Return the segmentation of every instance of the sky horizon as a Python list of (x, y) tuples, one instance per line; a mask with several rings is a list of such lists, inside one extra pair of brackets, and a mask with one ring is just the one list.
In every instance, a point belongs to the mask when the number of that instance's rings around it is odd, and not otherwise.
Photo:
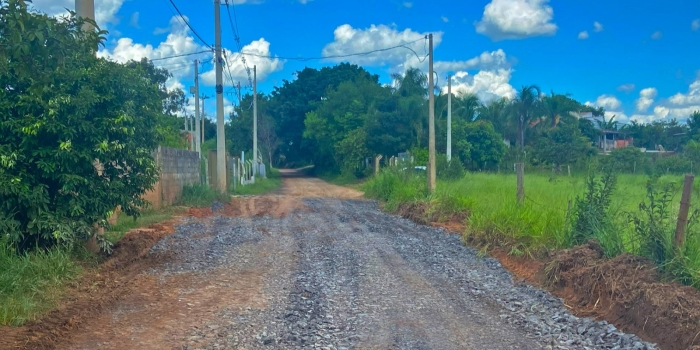
[[(227, 112), (236, 98), (231, 91), (231, 82), (250, 85), (233, 33), (237, 30), (242, 51), (268, 57), (244, 56), (248, 67), (257, 66), (258, 91), (268, 93), (305, 67), (318, 68), (344, 62), (357, 64), (380, 77), (380, 83), (390, 83), (390, 75), (414, 67), (427, 71), (427, 61), (420, 61), (428, 51), (424, 36), (430, 33), (434, 35), (436, 83), (443, 88), (448, 74), (453, 74), (453, 90), (476, 93), (483, 100), (513, 96), (521, 86), (536, 84), (545, 92), (569, 93), (578, 101), (606, 109), (608, 118), (613, 115), (621, 122), (685, 119), (700, 106), (700, 0), (670, 0), (665, 2), (620, 0), (612, 4), (600, 0), (566, 4), (544, 0), (476, 0), (465, 4), (455, 0), (429, 1), (425, 0), (332, 2), (328, 0), (232, 0), (228, 9), (236, 26), (231, 26), (227, 7), (221, 6), (222, 45), (229, 63), (225, 76)], [(169, 0), (140, 1), (132, 0), (96, 0), (96, 22), (110, 33), (99, 55), (121, 62), (144, 57), (155, 59), (201, 51), (214, 44), (214, 6), (212, 0), (200, 2), (172, 0), (204, 43), (184, 23)], [(181, 87), (190, 98), (189, 86), (193, 85), (193, 60), (202, 59), (200, 86), (203, 94), (214, 96), (214, 71), (210, 53), (154, 61), (155, 65), (170, 69), (174, 77), (168, 83), (168, 87)], [(74, 8), (74, 0), (34, 0), (34, 8), (52, 15), (61, 15)], [(404, 43), (413, 50), (401, 48), (348, 58), (299, 61), (293, 58), (306, 57), (315, 58), (349, 54), (393, 47)], [(215, 112), (213, 98), (206, 101), (205, 108), (210, 116)]]

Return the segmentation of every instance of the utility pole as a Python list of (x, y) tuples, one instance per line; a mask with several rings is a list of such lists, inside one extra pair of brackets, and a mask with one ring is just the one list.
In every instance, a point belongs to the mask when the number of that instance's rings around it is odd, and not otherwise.
[(258, 161), (257, 163), (258, 158), (257, 137), (257, 80), (256, 65), (254, 65), (253, 70), (253, 158), (254, 168), (252, 173), (254, 177), (258, 172)]
[(201, 141), (202, 145), (205, 140), (205, 118), (204, 116), (206, 115), (205, 108), (205, 100), (209, 99), (210, 97), (206, 95), (201, 95), (200, 97), (202, 105), (201, 124)]
[(200, 158), (202, 154), (201, 150), (200, 131), (200, 111), (199, 88), (198, 67), (199, 61), (195, 60), (194, 72), (195, 76), (194, 82), (195, 84), (195, 105), (196, 103), (195, 112), (195, 135), (196, 133), (195, 140), (195, 151), (200, 153)]
[[(77, 16), (90, 19), (94, 21), (95, 19), (94, 0), (75, 0), (75, 11)], [(90, 31), (95, 28), (90, 24), (86, 23), (82, 27), (82, 31)]]
[(435, 120), (434, 112), (434, 97), (433, 60), (434, 53), (433, 50), (433, 35), (429, 33), (429, 75), (428, 79), (429, 109), (429, 155), (428, 184), (429, 193), (433, 193), (435, 191), (436, 183), (436, 166), (435, 143), (435, 131), (434, 118)]
[(227, 192), (225, 141), (223, 89), (222, 64), (221, 37), (220, 10), (220, 0), (214, 0), (215, 9), (214, 13), (215, 17), (215, 30), (216, 74), (216, 100), (217, 122), (217, 187), (220, 192), (225, 193)]
[(452, 115), (451, 98), (451, 75), (448, 75), (448, 91), (447, 122), (447, 146), (446, 153), (447, 161), (450, 162), (451, 160), (451, 119)]

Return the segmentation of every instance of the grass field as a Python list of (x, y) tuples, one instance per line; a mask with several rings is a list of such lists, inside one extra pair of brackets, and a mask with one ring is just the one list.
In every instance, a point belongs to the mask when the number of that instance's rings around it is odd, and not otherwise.
[[(548, 174), (525, 174), (525, 202), (518, 206), (516, 199), (516, 178), (514, 174), (469, 173), (459, 180), (449, 181), (438, 181), (436, 192), (428, 197), (425, 176), (409, 176), (393, 171), (385, 171), (362, 186), (368, 197), (385, 201), (387, 210), (396, 210), (401, 204), (411, 202), (425, 202), (430, 212), (436, 212), (443, 217), (451, 217), (455, 212), (467, 213), (465, 238), (478, 238), (480, 242), (491, 245), (506, 245), (515, 254), (567, 248), (573, 245), (571, 237), (573, 208), (569, 211), (569, 203), (575, 207), (576, 198), (586, 193), (586, 176), (561, 176), (553, 177)], [(635, 229), (632, 218), (648, 219), (647, 213), (640, 211), (640, 203), (648, 203), (647, 192), (648, 177), (640, 175), (618, 175), (608, 211), (611, 223), (602, 233), (595, 235), (602, 241), (613, 239), (622, 246), (620, 250), (644, 256), (646, 236)], [(669, 262), (682, 271), (672, 271), (673, 276), (683, 275), (682, 282), (700, 287), (700, 233), (696, 225), (689, 228), (685, 250), (682, 257)], [(667, 184), (674, 186), (667, 209), (669, 216), (659, 220), (662, 240), (672, 240), (675, 221), (678, 211), (683, 177), (679, 175), (664, 175), (658, 179), (657, 189)], [(695, 202), (700, 203), (700, 184), (698, 180), (693, 195)], [(700, 206), (694, 204), (691, 213)]]

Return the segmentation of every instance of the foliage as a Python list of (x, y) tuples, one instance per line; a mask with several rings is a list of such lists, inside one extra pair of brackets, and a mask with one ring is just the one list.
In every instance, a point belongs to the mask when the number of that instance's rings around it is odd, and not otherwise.
[(576, 124), (565, 124), (559, 127), (551, 129), (545, 132), (536, 142), (534, 156), (540, 163), (558, 166), (565, 165), (570, 165), (587, 160), (596, 153), (589, 140), (581, 134), (580, 130)]
[(540, 96), (541, 92), (540, 88), (534, 84), (529, 86), (523, 86), (515, 99), (511, 101), (511, 106), (513, 113), (513, 117), (517, 120), (518, 132), (518, 144), (521, 149), (524, 148), (525, 142), (525, 129), (529, 127), (530, 123), (535, 116), (536, 111), (541, 108), (539, 96)]
[(282, 179), (278, 170), (274, 169), (269, 169), (267, 172), (267, 178), (256, 177), (254, 184), (243, 186), (238, 185), (236, 189), (232, 191), (233, 194), (242, 195), (255, 195), (266, 194), (280, 189), (282, 185)]
[(158, 92), (162, 105), (162, 114), (157, 115), (157, 129), (159, 144), (162, 146), (181, 149), (186, 149), (188, 144), (185, 138), (180, 134), (180, 130), (184, 128), (184, 118), (179, 118), (176, 114), (182, 111), (187, 103), (184, 91), (178, 88), (174, 89), (167, 89), (166, 84), (167, 80), (173, 76), (166, 69), (155, 67), (154, 63), (144, 58), (140, 61), (131, 61), (125, 64), (128, 68), (140, 69), (150, 82), (158, 86)]
[(438, 154), (436, 157), (436, 175), (438, 179), (452, 180), (461, 178), (465, 175), (465, 170), (464, 166), (459, 159), (453, 159), (448, 162), (446, 155), (442, 154)]
[(456, 136), (468, 145), (460, 147), (460, 151), (459, 155), (463, 162), (468, 165), (471, 170), (477, 170), (492, 169), (500, 163), (505, 151), (505, 146), (500, 136), (495, 131), (491, 123), (482, 121), (475, 122), (466, 124), (461, 133)]
[(606, 255), (610, 257), (620, 254), (624, 249), (619, 232), (613, 223), (613, 217), (611, 211), (612, 196), (616, 183), (616, 178), (612, 170), (607, 169), (598, 181), (594, 174), (589, 175), (586, 183), (587, 187), (586, 193), (582, 196), (576, 198), (572, 219), (572, 223), (571, 236), (569, 244), (572, 246), (582, 244), (593, 238), (598, 239)]
[(199, 184), (195, 185), (187, 185), (183, 187), (182, 195), (180, 199), (176, 204), (184, 206), (202, 207), (211, 205), (213, 202), (218, 201), (228, 203), (229, 199), (228, 195), (224, 193), (221, 193), (209, 186), (204, 184)]
[[(163, 112), (158, 88), (151, 83), (143, 71), (94, 57), (94, 50), (102, 41), (103, 32), (84, 32), (80, 30), (82, 21), (74, 17), (57, 19), (28, 11), (24, 1), (13, 1), (0, 6), (0, 46), (7, 48), (0, 51), (0, 100), (0, 184), (0, 229), (21, 249), (85, 239), (92, 234), (94, 222), (103, 222), (117, 205), (128, 215), (136, 216), (146, 203), (140, 196), (156, 182), (157, 174), (155, 164), (150, 152), (157, 147), (157, 121)], [(93, 163), (97, 159), (104, 170), (97, 172)]]
[(331, 90), (335, 90), (343, 82), (359, 80), (367, 80), (378, 83), (379, 76), (372, 75), (362, 68), (351, 64), (343, 63), (333, 67), (325, 67), (319, 70), (307, 67), (301, 71), (296, 72), (296, 78), (292, 81), (284, 80), (282, 86), (274, 88), (270, 98), (270, 106), (267, 112), (277, 123), (277, 134), (280, 141), (279, 154), (284, 161), (291, 165), (307, 165), (315, 151), (313, 144), (304, 141), (305, 124), (304, 123), (307, 113), (314, 111)]
[(81, 271), (80, 267), (75, 260), (75, 256), (64, 247), (56, 247), (29, 253), (17, 254), (15, 247), (8, 242), (6, 237), (0, 236), (0, 325), (10, 325), (17, 326), (34, 319), (39, 315), (54, 308), (62, 296), (61, 287), (76, 277)]
[(603, 155), (601, 161), (602, 166), (605, 168), (609, 168), (617, 172), (636, 173), (651, 172), (651, 164), (648, 158), (638, 148), (632, 147), (625, 147), (612, 150), (608, 155)]
[(674, 229), (672, 216), (670, 213), (671, 201), (674, 193), (673, 184), (666, 184), (660, 191), (653, 177), (647, 184), (647, 195), (648, 203), (640, 203), (639, 208), (640, 215), (631, 215), (630, 220), (634, 227), (636, 233), (641, 240), (640, 254), (649, 258), (658, 265), (662, 265), (669, 261), (673, 256), (673, 237)]

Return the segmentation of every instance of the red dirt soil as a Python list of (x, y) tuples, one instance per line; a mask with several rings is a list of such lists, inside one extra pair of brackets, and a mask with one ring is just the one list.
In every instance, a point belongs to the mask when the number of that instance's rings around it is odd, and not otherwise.
[[(665, 282), (653, 263), (645, 259), (626, 254), (610, 259), (605, 259), (602, 250), (595, 241), (584, 245), (565, 250), (554, 252), (552, 256), (541, 261), (528, 257), (516, 257), (499, 247), (490, 249), (489, 253), (514, 275), (515, 283), (527, 283), (548, 290), (563, 300), (572, 313), (580, 317), (591, 317), (609, 322), (627, 333), (633, 333), (650, 342), (656, 343), (663, 349), (671, 350), (700, 349), (700, 293), (697, 289), (674, 282)], [(465, 233), (464, 218), (453, 218), (437, 223), (439, 217), (435, 212), (431, 212), (427, 203), (408, 203), (398, 207), (397, 214), (418, 223), (442, 227), (460, 234)]]
[(90, 319), (125, 296), (136, 290), (137, 285), (131, 281), (144, 270), (159, 265), (168, 260), (167, 256), (160, 254), (147, 254), (151, 247), (160, 240), (173, 232), (173, 221), (152, 225), (145, 229), (137, 229), (130, 232), (114, 246), (113, 254), (98, 268), (87, 271), (79, 281), (71, 285), (66, 292), (67, 298), (60, 307), (40, 319), (15, 328), (9, 327), (0, 327), (0, 349), (54, 349), (60, 341), (72, 332), (83, 326)]

